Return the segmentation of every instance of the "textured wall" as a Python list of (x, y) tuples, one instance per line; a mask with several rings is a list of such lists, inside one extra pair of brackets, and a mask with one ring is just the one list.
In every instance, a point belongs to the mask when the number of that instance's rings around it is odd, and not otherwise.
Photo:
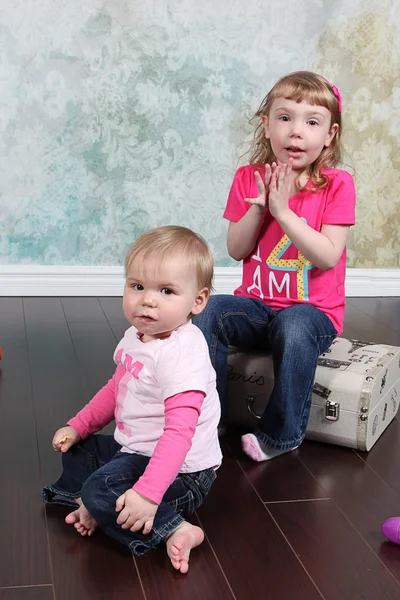
[(304, 68), (318, 70), (338, 86), (344, 98), (346, 165), (355, 171), (358, 195), (358, 224), (352, 234), (349, 256), (350, 266), (400, 267), (400, 151), (400, 4), (398, 0), (311, 0), (278, 2), (266, 0), (84, 0), (2, 0), (0, 10), (0, 263), (72, 264), (120, 264), (129, 242), (144, 229), (161, 224), (174, 223), (187, 225), (204, 235), (213, 248), (218, 266), (231, 265), (225, 250), (226, 224), (221, 217), (232, 176), (251, 131), (248, 120), (276, 78), (290, 71)]

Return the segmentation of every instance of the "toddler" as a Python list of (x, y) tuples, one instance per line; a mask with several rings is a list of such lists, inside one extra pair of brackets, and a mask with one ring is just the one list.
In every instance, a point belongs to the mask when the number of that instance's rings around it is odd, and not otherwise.
[[(213, 263), (211, 252), (202, 238), (184, 227), (167, 226), (151, 230), (139, 237), (130, 249), (125, 262), (126, 280), (123, 299), (124, 315), (131, 325), (114, 352), (116, 370), (113, 377), (75, 417), (55, 433), (52, 443), (54, 450), (63, 452), (63, 471), (59, 481), (42, 489), (46, 502), (65, 504), (75, 509), (66, 517), (66, 522), (73, 525), (82, 536), (90, 536), (98, 526), (107, 534), (129, 547), (133, 554), (139, 555), (164, 543), (173, 567), (183, 573), (188, 571), (189, 552), (203, 542), (203, 530), (185, 519), (201, 505), (215, 479), (222, 458), (217, 433), (220, 411), (215, 375), (204, 336), (191, 322), (191, 316), (200, 314), (207, 304), (212, 283)], [(116, 426), (114, 436), (94, 434), (115, 418)]]

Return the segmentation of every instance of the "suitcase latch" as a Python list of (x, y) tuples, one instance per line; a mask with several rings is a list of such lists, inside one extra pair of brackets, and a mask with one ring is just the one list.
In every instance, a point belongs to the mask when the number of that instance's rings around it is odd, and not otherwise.
[(325, 418), (328, 420), (332, 421), (336, 421), (339, 419), (340, 411), (340, 403), (331, 401), (328, 400), (325, 405)]

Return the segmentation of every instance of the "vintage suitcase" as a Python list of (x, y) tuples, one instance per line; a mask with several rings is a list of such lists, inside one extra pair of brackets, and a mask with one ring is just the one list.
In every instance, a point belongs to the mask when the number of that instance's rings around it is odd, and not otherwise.
[[(385, 430), (397, 413), (400, 397), (400, 347), (378, 344), (343, 338), (337, 338), (328, 351), (319, 357), (312, 397), (312, 404), (306, 438), (356, 448), (360, 450), (369, 450)], [(236, 348), (230, 348), (228, 360), (227, 407), (228, 420), (233, 423), (252, 427), (256, 424), (268, 401), (273, 385), (273, 366), (271, 356), (265, 353), (244, 352)]]

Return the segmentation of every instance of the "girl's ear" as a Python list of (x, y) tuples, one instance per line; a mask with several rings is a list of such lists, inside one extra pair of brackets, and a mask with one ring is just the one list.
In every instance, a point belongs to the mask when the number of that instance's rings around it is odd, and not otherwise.
[(263, 125), (265, 133), (265, 136), (268, 140), (270, 137), (268, 120), (268, 116), (267, 115), (263, 115), (261, 118)]
[(201, 313), (205, 307), (208, 301), (210, 295), (210, 291), (209, 289), (205, 287), (199, 291), (196, 297), (192, 308), (191, 313), (196, 315)]
[(331, 128), (326, 137), (326, 139), (324, 145), (326, 147), (328, 147), (331, 143), (337, 133), (339, 129), (339, 127), (338, 123), (334, 123)]

